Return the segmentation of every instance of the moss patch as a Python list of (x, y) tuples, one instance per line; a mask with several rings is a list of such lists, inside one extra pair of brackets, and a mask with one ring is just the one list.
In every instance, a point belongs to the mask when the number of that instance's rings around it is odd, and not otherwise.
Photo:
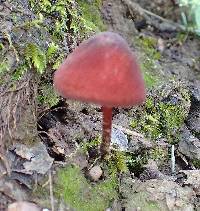
[(157, 162), (159, 165), (160, 167), (163, 163), (164, 164), (165, 161), (169, 159), (169, 154), (168, 149), (164, 149), (159, 146), (158, 146), (154, 148), (149, 151), (149, 154), (148, 159), (151, 159)]
[(69, 205), (73, 208), (74, 208), (78, 211), (94, 211), (92, 210), (100, 211), (104, 210), (109, 206), (113, 199), (117, 198), (117, 193), (115, 189), (116, 187), (116, 183), (115, 179), (108, 179), (101, 182), (97, 184), (92, 184), (94, 185), (89, 184), (84, 176), (78, 167), (69, 167), (67, 168), (59, 171), (58, 173), (58, 177), (56, 185), (55, 184), (56, 191), (55, 191), (58, 198), (62, 198)]
[[(32, 15), (26, 17), (19, 15), (13, 13), (10, 18), (13, 20), (13, 27), (8, 31), (4, 31), (0, 33), (3, 38), (3, 42), (0, 43), (0, 80), (3, 84), (4, 79), (9, 71), (10, 78), (14, 81), (18, 81), (21, 80), (26, 72), (32, 70), (36, 70), (37, 73), (50, 75), (53, 70), (57, 69), (60, 64), (69, 52), (71, 50), (77, 45), (76, 41), (80, 41), (85, 37), (94, 32), (103, 30), (104, 28), (100, 13), (101, 1), (97, 0), (91, 4), (84, 1), (58, 0), (53, 1), (47, 0), (41, 0), (36, 2), (32, 0), (29, 0), (26, 8)], [(6, 52), (11, 53), (13, 58), (11, 62), (9, 61), (11, 56)]]
[(102, 31), (106, 30), (106, 28), (102, 20), (101, 14), (100, 11), (101, 6), (102, 2), (102, 0), (93, 0), (92, 3), (89, 3), (89, 1), (81, 0), (79, 0), (77, 1), (80, 6), (82, 13), (83, 18), (86, 25), (90, 28), (96, 31)]
[(139, 47), (144, 54), (141, 59), (141, 67), (144, 77), (145, 82), (147, 87), (149, 88), (155, 85), (158, 81), (159, 77), (156, 70), (157, 68), (157, 63), (158, 61), (161, 57), (161, 55), (159, 51), (157, 51), (156, 47), (157, 43), (156, 39), (151, 37), (140, 37), (136, 39), (137, 46)]
[(178, 141), (180, 137), (180, 128), (184, 122), (187, 115), (190, 103), (189, 95), (186, 87), (179, 85), (174, 82), (175, 87), (170, 89), (172, 90), (165, 96), (168, 91), (161, 87), (159, 92), (155, 92), (155, 96), (149, 96), (147, 99), (142, 112), (137, 114), (137, 118), (135, 118), (130, 122), (130, 126), (137, 129), (148, 137), (152, 139), (166, 138), (170, 144)]
[(194, 159), (193, 158), (192, 163), (195, 167), (195, 168), (200, 169), (200, 160), (196, 159)]
[(57, 105), (57, 104), (59, 101), (59, 97), (55, 91), (52, 85), (47, 83), (44, 83), (46, 84), (40, 86), (39, 91), (39, 96), (38, 94), (37, 99), (39, 103), (39, 105), (42, 105), (46, 107), (51, 108), (53, 106)]
[(129, 202), (127, 206), (127, 211), (131, 211), (133, 207), (138, 207), (143, 211), (160, 211), (161, 209), (161, 208), (158, 203), (157, 203), (153, 201), (148, 200), (148, 197), (146, 193), (144, 192), (140, 192), (138, 193), (134, 193), (134, 198), (131, 200)]
[(118, 175), (118, 173), (124, 173), (128, 171), (127, 158), (128, 158), (126, 153), (124, 152), (116, 151), (112, 151), (108, 160), (107, 161), (107, 166), (109, 174), (110, 175), (114, 176), (114, 177)]
[(143, 152), (139, 154), (138, 155), (134, 154), (131, 153), (127, 154), (127, 165), (131, 173), (132, 171), (136, 177), (140, 175), (143, 171), (144, 169), (144, 165), (147, 164), (148, 158), (148, 152)]
[(86, 152), (87, 152), (91, 150), (91, 149), (98, 148), (99, 144), (100, 146), (101, 141), (101, 137), (99, 136), (98, 136), (93, 139), (82, 143), (81, 147), (85, 153)]

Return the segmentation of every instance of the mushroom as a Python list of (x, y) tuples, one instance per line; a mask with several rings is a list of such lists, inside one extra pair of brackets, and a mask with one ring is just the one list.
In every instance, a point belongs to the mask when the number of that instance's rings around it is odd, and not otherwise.
[(143, 78), (141, 74), (139, 66), (133, 53), (124, 39), (118, 34), (111, 32), (101, 32), (85, 41), (82, 43), (68, 56), (55, 73), (54, 78), (54, 87), (61, 96), (70, 99), (102, 105), (103, 115), (103, 129), (102, 142), (100, 148), (101, 155), (103, 157), (109, 153), (111, 137), (112, 113), (112, 107), (127, 107), (140, 104), (145, 101), (145, 88)]

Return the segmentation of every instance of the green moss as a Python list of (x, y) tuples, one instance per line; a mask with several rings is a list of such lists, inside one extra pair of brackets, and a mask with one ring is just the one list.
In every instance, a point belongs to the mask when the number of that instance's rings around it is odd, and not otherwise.
[[(4, 83), (5, 75), (7, 78), (8, 72), (14, 82), (21, 79), (26, 72), (35, 69), (40, 74), (45, 74), (48, 66), (48, 75), (52, 71), (58, 68), (60, 64), (66, 56), (68, 52), (63, 43), (67, 43), (71, 46), (74, 40), (81, 40), (85, 37), (94, 32), (103, 30), (104, 26), (102, 21), (100, 12), (101, 2), (100, 0), (96, 0), (91, 4), (84, 1), (58, 0), (54, 1), (46, 0), (29, 0), (29, 6), (34, 15), (28, 18), (25, 18), (20, 15), (13, 14), (12, 16), (14, 23), (12, 30), (8, 32), (3, 32), (1, 33), (4, 38), (4, 43), (0, 43), (0, 83)], [(7, 50), (10, 49), (10, 53), (12, 53), (13, 60), (16, 60), (15, 64), (10, 65), (6, 58)], [(29, 36), (23, 35), (21, 44), (19, 40), (15, 41), (15, 37), (18, 37), (22, 30), (27, 30)], [(43, 99), (39, 101), (47, 101)], [(33, 39), (29, 38), (33, 36)]]
[(44, 84), (40, 86), (39, 94), (38, 96), (38, 100), (39, 104), (40, 104), (49, 108), (51, 108), (51, 107), (56, 105), (59, 101), (59, 97), (56, 93), (51, 84)]
[(41, 74), (43, 73), (45, 69), (47, 64), (47, 60), (45, 52), (37, 45), (33, 43), (28, 43), (26, 46), (24, 56), (25, 54), (25, 59), (30, 68), (32, 65), (36, 70), (37, 72)]
[(9, 64), (5, 58), (0, 64), (0, 76), (4, 75), (5, 73), (5, 72), (9, 71), (10, 66), (9, 65)]
[(101, 137), (99, 136), (91, 140), (87, 141), (83, 143), (82, 143), (81, 147), (85, 153), (86, 152), (87, 152), (91, 149), (96, 148), (100, 145), (101, 141)]
[[(15, 43), (9, 33), (5, 32), (2, 34), (7, 41), (10, 49), (12, 49), (14, 55), (17, 61), (15, 67), (16, 67), (13, 71), (12, 80), (20, 80), (25, 72), (33, 67), (38, 73), (43, 74), (48, 66), (50, 70), (58, 68), (61, 62), (64, 58), (63, 42), (66, 37), (66, 33), (70, 33), (71, 37), (83, 37), (87, 34), (93, 31), (99, 31), (100, 27), (102, 30), (103, 24), (101, 20), (99, 8), (100, 8), (100, 1), (96, 1), (91, 5), (83, 1), (79, 1), (80, 5), (75, 4), (70, 0), (62, 1), (64, 0), (58, 0), (53, 3), (48, 0), (39, 0), (36, 4), (34, 0), (29, 0), (30, 7), (36, 17), (32, 19), (27, 19), (19, 24), (18, 24), (16, 19), (16, 24), (11, 33), (12, 35), (16, 33), (17, 37), (17, 31), (22, 28), (32, 33), (34, 37), (39, 39), (31, 42), (27, 39), (27, 43)], [(10, 67), (8, 66), (6, 61), (0, 58), (1, 62), (0, 71), (1, 76), (5, 75), (9, 71)], [(4, 46), (1, 42), (0, 46), (1, 54), (4, 54)], [(45, 25), (51, 20), (51, 24)], [(36, 37), (34, 33), (37, 33)], [(38, 33), (39, 29), (40, 33)]]
[(156, 161), (159, 161), (159, 164), (163, 163), (167, 158), (168, 160), (168, 152), (167, 148), (166, 150), (162, 148), (158, 147), (156, 147), (154, 148), (149, 151), (149, 155), (148, 158)]
[(119, 173), (127, 172), (128, 171), (127, 160), (127, 156), (125, 152), (116, 151), (112, 151), (112, 153), (110, 155), (109, 159), (107, 161), (108, 170), (109, 174), (115, 176)]
[(69, 167), (67, 168), (59, 171), (57, 181), (54, 187), (55, 187), (55, 194), (58, 198), (62, 198), (67, 204), (78, 211), (95, 211), (93, 210), (100, 211), (105, 210), (110, 204), (117, 196), (116, 187), (116, 180), (114, 179), (108, 179), (100, 182), (100, 183), (92, 185), (88, 183), (86, 179), (78, 167)]
[(12, 80), (16, 81), (21, 79), (23, 76), (26, 71), (27, 73), (28, 68), (29, 68), (27, 64), (26, 63), (25, 61), (24, 63), (23, 63), (17, 67), (14, 71), (12, 75)]
[(0, 51), (2, 51), (4, 49), (4, 45), (0, 42)]
[[(121, 172), (125, 172), (128, 170), (127, 163), (126, 165), (127, 159), (126, 154), (125, 152), (115, 151), (111, 151), (111, 152), (108, 157), (108, 159), (105, 159), (105, 165), (108, 169), (109, 174), (112, 175), (117, 175), (117, 173)], [(81, 147), (85, 153), (92, 149), (96, 148), (96, 149), (100, 146), (101, 142), (101, 137), (99, 136), (89, 141), (83, 143)]]
[(200, 160), (199, 159), (196, 159), (192, 160), (192, 164), (196, 167), (194, 168), (200, 169)]
[[(43, 49), (38, 45), (33, 43), (27, 43), (25, 46), (24, 50), (21, 54), (20, 56), (21, 60), (16, 64), (16, 68), (13, 68), (11, 76), (11, 79), (14, 81), (20, 80), (26, 72), (32, 68), (34, 68), (38, 73), (42, 74), (45, 72), (47, 65), (54, 62), (53, 58), (55, 55), (57, 51), (57, 46), (53, 43), (50, 44), (47, 50)], [(12, 68), (6, 60), (0, 64), (0, 77), (5, 75)]]
[(65, 56), (62, 52), (56, 59), (55, 57), (53, 63), (52, 68), (53, 70), (57, 70), (62, 63), (65, 57)]
[(165, 138), (167, 139), (169, 143), (175, 143), (179, 141), (180, 135), (180, 128), (182, 125), (187, 115), (187, 111), (185, 107), (184, 107), (189, 101), (189, 95), (186, 90), (181, 92), (181, 89), (178, 94), (182, 94), (183, 102), (179, 104), (175, 104), (169, 101), (161, 101), (155, 99), (151, 97), (148, 97), (144, 106), (144, 111), (141, 113), (137, 115), (139, 116), (130, 122), (130, 127), (137, 129), (148, 137), (152, 139)]
[[(164, 104), (166, 103), (161, 102), (151, 107), (148, 106), (149, 101), (151, 104), (153, 101), (152, 99), (148, 99), (146, 103), (146, 109), (143, 116), (139, 117), (142, 118), (138, 120), (138, 123), (141, 131), (147, 135), (145, 136), (152, 138), (152, 139), (161, 138), (166, 138), (170, 141), (178, 138), (178, 134), (176, 133), (177, 131), (183, 123), (183, 122), (185, 118), (185, 114), (181, 106), (171, 105), (170, 103)], [(130, 126), (134, 126), (131, 123)]]
[(180, 32), (178, 33), (177, 33), (176, 37), (176, 41), (177, 43), (183, 45), (181, 44), (185, 43), (188, 37), (189, 33), (187, 32)]
[(100, 11), (101, 3), (102, 5), (102, 0), (93, 0), (92, 4), (87, 1), (83, 0), (79, 0), (77, 1), (80, 6), (82, 13), (82, 15), (84, 22), (88, 29), (94, 30), (97, 31), (102, 31), (106, 30), (104, 23), (103, 23)]
[(143, 152), (139, 154), (138, 155), (130, 153), (128, 153), (126, 154), (127, 158), (127, 165), (130, 171), (134, 173), (136, 177), (137, 176), (138, 176), (143, 172), (144, 168), (143, 165), (144, 167), (145, 163), (146, 165), (149, 158), (148, 159), (148, 154), (147, 152)]
[(158, 80), (158, 78), (151, 73), (147, 71), (149, 71), (149, 66), (148, 61), (145, 61), (145, 63), (142, 63), (141, 66), (144, 76), (143, 75), (145, 83), (147, 88), (151, 88), (151, 87), (155, 86)]
[(51, 61), (51, 59), (52, 61), (55, 55), (58, 51), (59, 46), (53, 42), (51, 43), (50, 42), (48, 49), (47, 50), (46, 57), (49, 58), (47, 59)]
[(136, 119), (132, 119), (130, 122), (130, 124), (129, 124), (131, 128), (136, 128), (138, 124), (138, 121)]
[[(39, 17), (43, 16), (45, 20), (45, 18), (50, 17), (54, 19), (54, 26), (50, 26), (49, 29), (53, 34), (54, 38), (59, 39), (63, 39), (66, 32), (78, 34), (84, 37), (88, 33), (92, 31), (100, 31), (105, 29), (101, 16), (100, 12), (101, 0), (95, 0), (92, 4), (88, 2), (81, 0), (77, 0), (78, 6), (70, 0), (62, 1), (64, 0), (58, 0), (53, 3), (47, 0), (40, 0), (37, 5), (33, 0), (30, 0), (30, 4), (33, 9), (38, 16)], [(41, 18), (38, 19), (41, 20)]]
[[(121, 172), (125, 172), (128, 170), (127, 163), (126, 164), (127, 160), (126, 154), (125, 152), (115, 151), (111, 151), (111, 152), (107, 158), (107, 159), (103, 160), (105, 161), (104, 166), (108, 171), (110, 176), (111, 175), (116, 176), (117, 174)], [(85, 153), (95, 148), (98, 149), (101, 143), (101, 138), (100, 136), (96, 137), (96, 138), (89, 141), (83, 143), (81, 147)]]
[(158, 203), (149, 200), (148, 197), (147, 193), (143, 192), (139, 192), (137, 193), (133, 193), (132, 197), (129, 200), (126, 206), (126, 210), (129, 211), (131, 211), (133, 207), (138, 207), (143, 211), (160, 211), (161, 209), (161, 208)]
[(141, 48), (142, 52), (144, 52), (144, 56), (142, 56), (141, 61), (141, 68), (144, 75), (144, 79), (147, 87), (150, 87), (155, 86), (159, 79), (157, 72), (156, 74), (156, 63), (161, 57), (161, 53), (156, 50), (157, 40), (151, 37), (139, 37), (141, 38), (137, 38), (136, 41), (137, 45)]
[(126, 172), (128, 169), (127, 165), (127, 161), (126, 154), (124, 152), (116, 151), (114, 153), (114, 163), (118, 171), (118, 172), (122, 173), (120, 172)]

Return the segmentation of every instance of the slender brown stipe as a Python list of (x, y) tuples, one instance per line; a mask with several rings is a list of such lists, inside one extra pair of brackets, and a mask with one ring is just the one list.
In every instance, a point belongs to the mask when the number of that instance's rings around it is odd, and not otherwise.
[(111, 135), (112, 125), (112, 108), (106, 107), (102, 107), (103, 117), (103, 127), (102, 142), (100, 148), (101, 155), (104, 157), (105, 156), (108, 154), (109, 154), (110, 150)]

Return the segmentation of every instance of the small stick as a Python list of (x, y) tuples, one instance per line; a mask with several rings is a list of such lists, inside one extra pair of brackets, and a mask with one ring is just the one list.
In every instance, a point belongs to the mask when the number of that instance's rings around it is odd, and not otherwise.
[(188, 32), (188, 28), (183, 25), (176, 23), (170, 20), (164, 18), (147, 10), (143, 8), (138, 4), (133, 2), (130, 0), (123, 0), (123, 2), (127, 5), (130, 10), (132, 10), (137, 13), (141, 16), (151, 25), (159, 29), (160, 28), (162, 28), (158, 26), (161, 24), (155, 22), (155, 20), (151, 20), (150, 16), (164, 23), (166, 23), (166, 29), (174, 31), (179, 31)]
[(55, 211), (54, 206), (54, 202), (53, 191), (52, 178), (51, 174), (51, 170), (49, 170), (49, 180), (50, 194), (51, 206), (51, 210), (54, 211)]
[(42, 185), (42, 188), (46, 187), (50, 182), (49, 179)]
[(174, 147), (174, 145), (172, 145), (171, 150), (171, 170), (173, 175), (175, 172), (175, 161), (176, 163), (175, 158), (174, 150), (175, 152)]
[(124, 127), (113, 124), (113, 127), (120, 130), (126, 134), (129, 135), (131, 135), (143, 138), (144, 136), (141, 134), (126, 128), (124, 128)]

